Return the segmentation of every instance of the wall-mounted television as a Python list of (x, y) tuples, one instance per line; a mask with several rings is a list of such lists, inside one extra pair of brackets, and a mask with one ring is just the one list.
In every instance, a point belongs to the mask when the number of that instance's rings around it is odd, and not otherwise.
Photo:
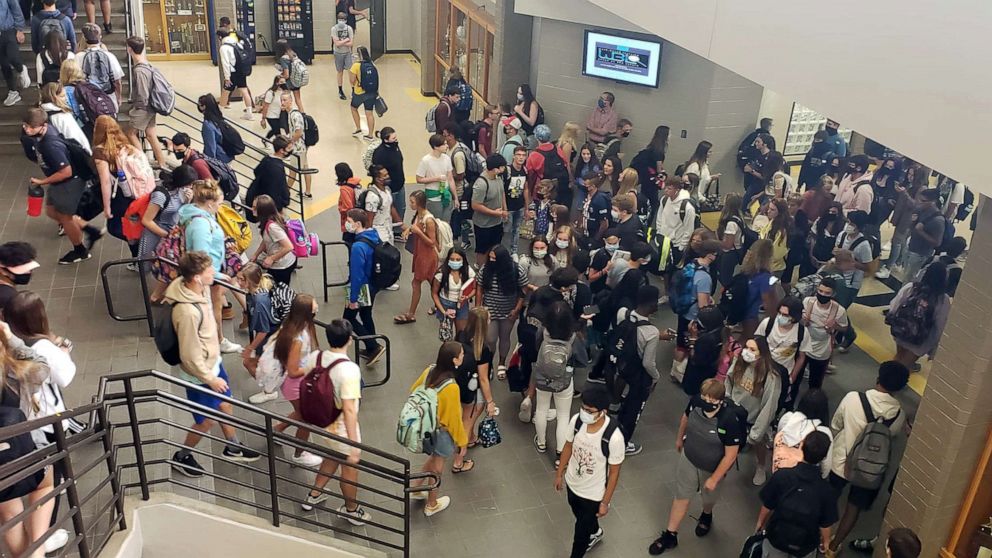
[(629, 38), (585, 29), (582, 74), (622, 82), (658, 88), (662, 45), (660, 41), (651, 41)]

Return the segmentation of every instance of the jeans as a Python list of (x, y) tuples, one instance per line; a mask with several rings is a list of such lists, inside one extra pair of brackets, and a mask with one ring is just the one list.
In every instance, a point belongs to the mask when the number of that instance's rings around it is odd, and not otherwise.
[(906, 258), (906, 263), (904, 267), (904, 280), (907, 282), (913, 282), (923, 266), (930, 257), (930, 254), (926, 255), (922, 255), (911, 251), (907, 251)]
[(509, 212), (509, 219), (504, 222), (504, 233), (502, 243), (512, 255), (518, 254), (519, 231), (524, 215), (524, 209), (514, 210)]
[(564, 446), (569, 424), (571, 401), (575, 383), (570, 382), (569, 386), (560, 392), (536, 391), (536, 409), (534, 413), (533, 421), (539, 445), (546, 445), (547, 413), (553, 398), (557, 416), (556, 433), (556, 452), (560, 453)]
[(600, 502), (586, 499), (576, 495), (567, 487), (567, 500), (575, 518), (575, 528), (570, 558), (581, 558), (586, 554), (590, 538), (593, 534), (598, 532), (599, 526), (597, 515), (600, 506)]
[[(24, 67), (20, 60), (19, 47), (16, 38), (16, 29), (11, 29), (0, 32), (0, 70), (6, 82), (9, 91), (19, 91), (20, 89), (17, 85), (16, 75), (20, 73)], [(27, 16), (29, 21), (30, 16)]]
[(621, 404), (618, 415), (619, 427), (626, 441), (632, 441), (634, 432), (641, 414), (651, 393), (651, 378), (645, 374), (636, 381), (628, 383), (628, 391), (626, 396)]
[(427, 199), (427, 209), (434, 217), (450, 223), (451, 220), (453, 204), (450, 203), (446, 206), (442, 205), (441, 197), (436, 199)]
[(897, 231), (893, 235), (891, 242), (891, 246), (889, 256), (885, 263), (886, 267), (904, 266), (906, 260), (909, 231)]
[[(376, 335), (376, 330), (373, 317), (373, 311), (374, 301), (376, 293), (372, 289), (372, 306), (359, 306), (356, 310), (346, 306), (344, 311), (343, 318), (349, 321), (352, 325), (354, 334), (358, 336)], [(371, 353), (379, 350), (379, 345), (377, 341), (373, 339), (367, 339), (363, 341), (367, 352)]]
[(459, 209), (452, 212), (450, 219), (450, 224), (452, 229), (452, 233), (455, 238), (460, 238), (463, 246), (467, 246), (471, 244), (471, 237), (472, 225), (471, 218), (474, 213), (470, 210), (463, 210)]
[(405, 186), (397, 190), (392, 192), (392, 205), (396, 210), (401, 222), (405, 222), (406, 204), (407, 195), (406, 195)]

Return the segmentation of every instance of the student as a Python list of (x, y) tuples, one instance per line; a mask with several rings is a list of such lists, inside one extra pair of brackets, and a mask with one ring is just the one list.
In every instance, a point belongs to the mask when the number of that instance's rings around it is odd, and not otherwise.
[[(371, 214), (372, 226), (379, 234), (380, 240), (388, 244), (394, 244), (393, 224), (403, 221), (393, 205), (393, 197), (389, 191), (390, 177), (387, 169), (380, 165), (373, 164), (369, 170), (370, 180), (365, 198), (365, 206), (360, 208)], [(388, 288), (386, 290), (397, 290), (399, 286), (395, 285)]]
[[(823, 277), (813, 296), (807, 297), (803, 302), (803, 312), (801, 322), (810, 338), (810, 351), (806, 353), (806, 369), (809, 373), (809, 388), (818, 388), (822, 386), (824, 376), (827, 372), (832, 354), (835, 333), (847, 329), (849, 322), (846, 311), (837, 301), (833, 300), (837, 282), (831, 277)], [(790, 389), (790, 400), (796, 401), (804, 370), (800, 372)]]
[(718, 180), (723, 175), (720, 173), (711, 174), (708, 165), (708, 161), (713, 146), (711, 142), (703, 140), (698, 144), (693, 154), (688, 161), (684, 173), (686, 175), (694, 175), (698, 180), (698, 186), (694, 196), (697, 199), (705, 199), (708, 192), (711, 181)]
[(442, 323), (446, 320), (453, 320), (456, 333), (461, 333), (465, 329), (470, 312), (470, 300), (475, 294), (475, 286), (476, 274), (472, 266), (468, 264), (467, 255), (460, 247), (455, 246), (449, 249), (442, 264), (432, 282), (432, 296), (435, 310), (435, 314)]
[(580, 558), (604, 539), (604, 531), (599, 524), (599, 519), (607, 515), (618, 483), (621, 466), (625, 457), (623, 435), (608, 415), (610, 397), (604, 386), (589, 386), (582, 392), (580, 412), (569, 421), (564, 446), (554, 482), (555, 489), (560, 492), (563, 486), (566, 488), (569, 505), (575, 518), (575, 527), (570, 558)]
[(527, 286), (528, 294), (547, 284), (552, 272), (556, 269), (556, 262), (549, 252), (549, 242), (543, 237), (536, 237), (530, 241), (530, 247), (517, 258), (517, 264), (525, 271), (529, 282)]
[(382, 165), (388, 172), (389, 179), (388, 186), (392, 196), (393, 205), (401, 223), (405, 218), (407, 207), (407, 195), (405, 187), (406, 176), (404, 170), (404, 159), (403, 154), (399, 146), (399, 142), (396, 131), (391, 127), (386, 126), (379, 130), (378, 135), (382, 142), (375, 148), (372, 154), (372, 165)]
[[(358, 465), (362, 451), (356, 446), (362, 442), (358, 417), (361, 394), (361, 373), (358, 365), (349, 359), (349, 349), (352, 343), (353, 328), (346, 319), (333, 319), (325, 331), (330, 348), (326, 351), (316, 351), (307, 356), (303, 367), (306, 374), (321, 366), (326, 366), (333, 386), (333, 401), (327, 402), (341, 411), (339, 417), (325, 429), (329, 434), (350, 440), (350, 444), (343, 443), (326, 436), (318, 436), (315, 443), (346, 456), (347, 465), (342, 465), (340, 477), (340, 490), (345, 501), (336, 511), (353, 525), (360, 526), (371, 520), (371, 514), (363, 509), (357, 501), (357, 491), (358, 469), (348, 465)], [(339, 461), (332, 459), (323, 459), (313, 487), (307, 495), (306, 502), (300, 506), (308, 512), (332, 495), (323, 489), (337, 471)]]
[(355, 208), (358, 196), (362, 190), (362, 186), (359, 178), (355, 177), (352, 170), (348, 164), (344, 162), (340, 162), (335, 165), (336, 182), (339, 188), (339, 195), (338, 208), (340, 223), (340, 230), (342, 234), (342, 240), (348, 245), (349, 249), (355, 238), (354, 233), (346, 231), (347, 214), (350, 210)]
[(802, 302), (792, 296), (787, 296), (778, 303), (776, 314), (763, 318), (754, 335), (765, 337), (775, 363), (782, 367), (778, 372), (788, 374), (788, 378), (783, 378), (781, 405), (787, 405), (790, 409), (794, 404), (791, 396), (793, 384), (798, 384), (805, 367), (807, 354), (812, 351), (812, 337), (802, 324), (803, 308)]
[(586, 235), (595, 246), (602, 240), (602, 236), (610, 226), (611, 208), (611, 197), (607, 186), (605, 186), (606, 177), (602, 172), (593, 176), (585, 178), (586, 193), (581, 212), (581, 224)]
[(450, 221), (453, 207), (457, 206), (458, 198), (454, 188), (453, 166), (448, 151), (448, 146), (443, 136), (438, 132), (429, 138), (429, 145), (432, 151), (424, 156), (418, 166), (416, 173), (416, 182), (424, 186), (427, 202), (427, 210), (436, 217), (444, 221)]
[(9, 93), (3, 102), (3, 106), (12, 106), (21, 101), (20, 91), (30, 86), (31, 82), (26, 65), (21, 62), (17, 45), (24, 42), (24, 31), (30, 28), (30, 24), (26, 23), (24, 13), (28, 13), (12, 0), (6, 0), (6, 8), (0, 21), (0, 30), (4, 47), (0, 51), (0, 65)]
[(197, 109), (203, 116), (201, 127), (201, 135), (203, 143), (203, 154), (229, 164), (234, 160), (233, 154), (228, 154), (223, 147), (223, 139), (222, 128), (225, 124), (225, 119), (219, 103), (212, 93), (208, 93), (200, 96), (197, 101)]
[(519, 118), (511, 117), (503, 119), (501, 122), (503, 133), (506, 137), (498, 152), (505, 157), (508, 161), (513, 158), (515, 151), (517, 147), (524, 147), (525, 159), (528, 149), (525, 143), (525, 138), (521, 130), (522, 125)]
[(748, 434), (748, 444), (754, 448), (756, 456), (756, 468), (752, 483), (756, 486), (764, 486), (767, 476), (768, 448), (768, 435), (771, 431), (770, 427), (778, 409), (778, 403), (783, 387), (781, 378), (771, 357), (767, 341), (761, 336), (746, 341), (741, 353), (732, 363), (725, 381), (725, 390), (729, 399), (747, 411), (747, 421), (750, 426)]
[(718, 223), (717, 234), (721, 244), (721, 253), (718, 259), (719, 265), (718, 281), (722, 287), (729, 288), (738, 266), (742, 261), (744, 256), (743, 250), (745, 227), (741, 205), (742, 199), (739, 193), (733, 192), (726, 195), (724, 202), (724, 206)]
[(910, 232), (903, 275), (907, 281), (912, 281), (926, 262), (933, 254), (943, 241), (944, 233), (944, 228), (951, 225), (942, 215), (936, 204), (939, 194), (938, 189), (921, 189), (917, 195), (916, 209), (912, 212)]
[(489, 251), (494, 247), (501, 244), (504, 224), (508, 220), (507, 201), (504, 193), (502, 176), (506, 173), (507, 162), (500, 154), (488, 156), (486, 163), (486, 170), (476, 181), (472, 190), (471, 208), (473, 212), (474, 246), (476, 257), (476, 263), (479, 267), (484, 264)]
[(427, 200), (423, 191), (414, 191), (409, 198), (410, 206), (414, 213), (412, 224), (404, 227), (403, 240), (413, 239), (413, 268), (411, 301), (407, 313), (394, 316), (394, 323), (400, 325), (414, 323), (421, 296), (423, 283), (432, 281), (438, 268), (438, 248), (437, 223), (436, 218), (427, 211)]
[(527, 156), (527, 149), (518, 145), (512, 149), (512, 156), (508, 165), (504, 183), (504, 192), (506, 203), (506, 209), (509, 215), (503, 237), (503, 245), (515, 256), (518, 252), (520, 226), (523, 220), (526, 205), (525, 201), (526, 171), (524, 167)]
[(641, 359), (640, 365), (636, 368), (643, 373), (627, 380), (628, 391), (621, 404), (618, 414), (621, 430), (626, 441), (625, 455), (638, 455), (642, 450), (642, 446), (633, 442), (633, 434), (647, 401), (660, 377), (657, 367), (657, 358), (658, 341), (672, 339), (668, 332), (662, 333), (650, 322), (651, 318), (658, 310), (658, 288), (652, 285), (644, 285), (639, 288), (636, 295), (636, 305), (634, 309), (621, 308), (617, 311), (616, 320), (618, 324), (625, 320), (649, 322), (636, 328), (637, 353)]
[[(701, 243), (698, 256), (681, 271), (676, 272), (676, 278), (670, 289), (669, 297), (678, 297), (685, 294), (689, 295), (687, 306), (681, 306), (685, 303), (678, 302), (673, 306), (678, 314), (677, 325), (676, 349), (671, 372), (672, 378), (680, 383), (684, 377), (690, 345), (688, 335), (689, 324), (698, 318), (699, 310), (713, 304), (714, 282), (710, 271), (720, 252), (720, 242), (715, 240), (706, 240)], [(687, 275), (689, 266), (693, 267), (692, 284), (679, 285), (688, 281)]]
[(913, 367), (923, 355), (934, 355), (948, 319), (951, 303), (950, 297), (946, 294), (947, 270), (943, 263), (933, 262), (924, 269), (922, 273), (915, 281), (904, 284), (890, 303), (885, 321), (890, 327), (890, 332), (896, 345), (895, 360), (908, 367)]
[(886, 558), (919, 558), (922, 548), (921, 541), (913, 531), (907, 528), (901, 527), (891, 530), (886, 540)]
[(533, 234), (534, 238), (540, 237), (545, 239), (553, 229), (554, 221), (553, 211), (556, 188), (554, 180), (546, 179), (542, 179), (534, 190), (533, 194), (529, 194), (525, 189), (525, 196), (533, 200), (527, 204), (528, 210), (528, 219), (533, 220)]
[[(215, 321), (203, 318), (210, 315), (212, 311), (208, 288), (214, 282), (215, 274), (211, 256), (199, 251), (187, 251), (178, 262), (180, 275), (168, 287), (165, 294), (167, 302), (172, 304), (171, 317), (179, 343), (180, 367), (180, 378), (199, 387), (186, 389), (186, 398), (192, 402), (233, 416), (233, 408), (230, 404), (207, 392), (208, 389), (227, 397), (232, 397), (227, 375), (221, 358)], [(203, 434), (209, 432), (216, 420), (194, 412), (193, 416), (195, 424), (187, 434), (182, 448), (172, 456), (172, 469), (191, 478), (203, 477), (204, 469), (194, 458), (191, 449), (199, 443)], [(235, 461), (256, 462), (261, 455), (242, 445), (231, 423), (221, 423), (221, 429), (227, 442), (223, 454), (224, 458)]]
[[(803, 394), (797, 405), (797, 410), (784, 413), (778, 421), (773, 443), (772, 468), (773, 474), (780, 469), (793, 467), (802, 460), (801, 444), (808, 434), (817, 431), (826, 435), (832, 444), (833, 434), (829, 426), (829, 403), (824, 391), (818, 388), (811, 388)], [(827, 479), (831, 468), (831, 459), (827, 458), (820, 463), (821, 478)]]
[(493, 353), (486, 342), (490, 320), (488, 310), (483, 307), (475, 307), (468, 312), (467, 327), (456, 334), (455, 340), (462, 344), (464, 353), (462, 364), (458, 367), (456, 379), (459, 389), (464, 427), (469, 437), (467, 446), (460, 451), (453, 462), (453, 472), (466, 472), (475, 466), (472, 461), (464, 459), (468, 449), (479, 445), (477, 425), (484, 409), (488, 416), (496, 416), (498, 412), (493, 396), (491, 385)]
[(216, 34), (219, 42), (218, 51), (223, 82), (220, 96), (219, 105), (224, 108), (228, 108), (231, 92), (238, 91), (241, 95), (245, 106), (241, 119), (246, 120), (251, 120), (254, 107), (252, 97), (247, 85), (247, 75), (238, 70), (236, 49), (240, 48), (238, 36), (226, 29), (217, 29)]
[(451, 121), (439, 130), (447, 145), (447, 151), (451, 159), (453, 184), (453, 193), (460, 202), (455, 205), (453, 209), (450, 223), (455, 239), (460, 237), (462, 247), (468, 249), (471, 239), (473, 210), (471, 206), (472, 200), (467, 197), (466, 188), (474, 185), (468, 183), (467, 172), (470, 157), (474, 156), (470, 148), (461, 141), (462, 129), (456, 122)]
[(297, 259), (293, 252), (293, 247), (285, 221), (279, 212), (272, 198), (266, 195), (255, 198), (252, 209), (258, 221), (261, 234), (261, 241), (249, 260), (258, 262), (273, 279), (288, 286), (296, 267)]
[(774, 287), (780, 280), (771, 273), (772, 242), (766, 239), (759, 239), (754, 242), (743, 259), (740, 272), (748, 279), (748, 293), (744, 303), (746, 307), (741, 313), (743, 317), (742, 324), (742, 338), (746, 339), (752, 337), (758, 328), (760, 311), (762, 307), (766, 309), (775, 308), (778, 302)]
[[(373, 307), (377, 291), (371, 283), (373, 263), (373, 246), (381, 242), (375, 229), (369, 228), (370, 218), (364, 210), (355, 208), (348, 211), (345, 225), (346, 231), (355, 235), (355, 241), (350, 247), (348, 300), (342, 317), (351, 323), (357, 335), (362, 336), (374, 335), (376, 331), (373, 316)], [(368, 366), (374, 365), (385, 353), (385, 346), (372, 339), (365, 339), (365, 349), (361, 354), (365, 359)]]
[(75, 119), (62, 86), (56, 82), (50, 82), (41, 86), (39, 90), (40, 107), (49, 115), (49, 122), (59, 133), (63, 139), (71, 139), (80, 144), (86, 152), (92, 154), (90, 141)]
[(645, 240), (645, 234), (640, 220), (637, 215), (637, 207), (635, 197), (622, 196), (613, 197), (611, 219), (614, 224), (612, 228), (619, 236), (621, 249), (629, 251), (635, 242)]
[(439, 134), (448, 124), (459, 124), (455, 118), (455, 107), (459, 102), (461, 98), (461, 88), (456, 84), (450, 84), (445, 86), (441, 99), (435, 110), (434, 116), (435, 124), (435, 128)]
[[(513, 108), (514, 114), (521, 122), (522, 126), (522, 130), (525, 136), (537, 135), (537, 127), (544, 124), (544, 113), (543, 109), (535, 97), (529, 84), (521, 84), (518, 88), (516, 94), (516, 104)], [(538, 141), (550, 141), (550, 132), (549, 130), (548, 140), (542, 140), (538, 137)]]
[(160, 168), (166, 168), (166, 162), (164, 153), (156, 132), (156, 114), (149, 106), (150, 93), (152, 82), (152, 71), (146, 55), (144, 39), (138, 36), (131, 36), (126, 41), (127, 51), (133, 63), (133, 81), (131, 85), (131, 99), (132, 107), (129, 113), (130, 118), (128, 136), (132, 144), (142, 150), (142, 143), (138, 136), (139, 131), (144, 131), (145, 137), (152, 149), (155, 160)]
[(17, 287), (29, 284), (32, 276), (32, 272), (40, 266), (35, 260), (36, 256), (35, 248), (29, 243), (17, 241), (11, 241), (0, 245), (0, 316), (6, 304), (17, 292)]
[(283, 132), (283, 126), (281, 120), (281, 94), (286, 88), (286, 79), (278, 73), (273, 79), (271, 87), (265, 91), (263, 98), (262, 104), (259, 111), (262, 115), (260, 123), (263, 128), (269, 127), (265, 139), (270, 140)]
[(681, 177), (673, 176), (666, 180), (664, 186), (665, 197), (661, 201), (661, 209), (658, 213), (655, 229), (657, 235), (663, 236), (671, 241), (673, 261), (677, 262), (681, 260), (682, 254), (687, 248), (694, 227), (696, 212), (695, 206), (691, 202), (691, 196)]
[(553, 259), (555, 268), (558, 269), (566, 267), (571, 267), (573, 259), (580, 250), (576, 238), (576, 232), (570, 225), (559, 225), (555, 231), (549, 249), (549, 253)]
[(615, 99), (615, 95), (610, 92), (603, 92), (597, 101), (597, 106), (590, 114), (587, 120), (586, 127), (587, 136), (589, 141), (595, 143), (601, 143), (605, 141), (607, 135), (612, 133), (617, 129), (618, 114), (614, 107)]
[[(282, 320), (277, 321), (273, 305), (273, 290), (276, 284), (270, 275), (264, 273), (262, 267), (254, 262), (247, 262), (236, 276), (237, 284), (246, 291), (246, 302), (250, 317), (247, 325), (249, 342), (244, 348), (241, 355), (243, 364), (253, 378), (256, 377), (258, 361), (270, 336), (278, 330)], [(277, 399), (279, 395), (277, 391), (265, 392), (264, 390), (249, 397), (249, 402), (258, 405)]]
[[(151, 192), (148, 205), (141, 217), (142, 231), (138, 249), (138, 256), (142, 258), (152, 255), (162, 239), (166, 238), (171, 230), (179, 222), (179, 211), (181, 207), (192, 200), (192, 192), (190, 185), (197, 180), (197, 173), (191, 166), (183, 164), (175, 168), (171, 173), (161, 172), (162, 186)], [(167, 282), (157, 281), (153, 292), (149, 298), (153, 304), (160, 304)]]
[(274, 46), (274, 52), (276, 63), (281, 70), (280, 74), (286, 81), (286, 89), (293, 94), (295, 105), (299, 111), (305, 112), (304, 106), (302, 102), (302, 85), (294, 84), (291, 79), (291, 69), (298, 56), (286, 39), (278, 39)]
[(485, 158), (497, 153), (494, 145), (495, 135), (493, 132), (493, 126), (497, 121), (500, 115), (499, 108), (493, 105), (487, 105), (485, 108), (484, 117), (477, 125), (475, 131), (476, 135), (475, 139), (477, 152)]
[(55, 0), (41, 0), (42, 10), (34, 14), (31, 19), (31, 47), (35, 55), (40, 54), (47, 35), (44, 29), (57, 29), (49, 32), (56, 32), (60, 25), (64, 37), (69, 43), (70, 50), (76, 53), (77, 47), (75, 30), (72, 17), (67, 16), (57, 9)]
[(75, 54), (69, 50), (68, 42), (60, 32), (49, 32), (44, 38), (41, 52), (36, 55), (35, 62), (37, 80), (39, 87), (51, 83), (59, 82), (61, 64), (67, 60), (75, 58)]
[(183, 164), (191, 167), (196, 171), (198, 180), (212, 180), (213, 176), (208, 165), (202, 155), (192, 147), (192, 141), (189, 135), (183, 132), (177, 132), (166, 146), (168, 150), (172, 151), (178, 160)]
[(263, 157), (253, 170), (254, 180), (246, 193), (244, 203), (250, 207), (255, 197), (265, 194), (271, 197), (280, 212), (292, 202), (286, 175), (287, 169), (284, 161), (294, 150), (294, 145), (291, 139), (283, 135), (278, 135), (271, 141), (273, 154)]
[(489, 309), (492, 322), (487, 341), (491, 349), (496, 353), (498, 347), (497, 377), (500, 381), (506, 379), (506, 363), (509, 352), (513, 327), (523, 308), (525, 290), (529, 282), (525, 268), (515, 263), (506, 249), (500, 245), (493, 248), (488, 255), (488, 261), (478, 270), (480, 279), (476, 283), (476, 306), (482, 305)]
[[(685, 374), (681, 383), (682, 389), (689, 397), (698, 395), (702, 382), (709, 378), (716, 377), (725, 378), (727, 369), (737, 355), (732, 347), (736, 345), (736, 341), (725, 332), (723, 314), (716, 305), (700, 309), (696, 319), (689, 324), (689, 354)], [(724, 374), (720, 376), (720, 369), (724, 362), (725, 357), (726, 366), (723, 370)]]
[(373, 110), (379, 97), (379, 81), (378, 72), (366, 47), (360, 45), (357, 49), (358, 59), (351, 67), (349, 77), (352, 88), (351, 112), (356, 128), (352, 135), (357, 136), (362, 135), (359, 112), (359, 107), (364, 107), (368, 131), (363, 137), (366, 141), (372, 141), (375, 136), (375, 118)]
[[(286, 154), (295, 156), (301, 172), (309, 169), (308, 148), (305, 142), (305, 131), (306, 125), (303, 112), (293, 108), (293, 97), (287, 90), (280, 94), (281, 114), (280, 119), (287, 123), (286, 133), (292, 144), (292, 149)], [(312, 183), (312, 173), (305, 173), (303, 178), (306, 190), (302, 193), (305, 198), (312, 199), (311, 187)], [(287, 187), (292, 188), (297, 179), (297, 170), (290, 165)]]
[[(870, 420), (865, 413), (866, 402), (874, 418), (885, 421), (894, 436), (898, 436), (906, 422), (906, 418), (897, 399), (891, 395), (902, 390), (908, 384), (909, 372), (907, 367), (895, 361), (888, 361), (880, 364), (875, 388), (862, 392), (849, 392), (840, 402), (831, 422), (834, 438), (831, 460), (832, 468), (829, 477), (830, 483), (839, 494), (848, 483), (846, 464), (848, 456)], [(880, 490), (857, 487), (852, 485), (840, 521), (828, 548), (836, 553), (855, 525), (861, 512), (870, 509)]]
[(448, 72), (448, 79), (444, 89), (448, 90), (452, 88), (456, 89), (459, 93), (457, 102), (452, 105), (451, 121), (457, 124), (461, 127), (467, 121), (471, 114), (474, 101), (471, 87), (465, 79), (461, 70), (458, 66), (452, 66)]
[(830, 528), (837, 520), (836, 494), (829, 484), (819, 475), (819, 464), (827, 457), (830, 446), (830, 438), (822, 432), (814, 431), (806, 436), (801, 444), (803, 459), (794, 467), (777, 471), (760, 492), (761, 504), (755, 530), (767, 532), (762, 548), (763, 558), (800, 558), (816, 556), (817, 549), (826, 547), (830, 537)]
[(704, 382), (699, 396), (693, 397), (681, 419), (675, 446), (679, 456), (676, 471), (676, 490), (666, 529), (648, 548), (649, 555), (658, 555), (678, 546), (678, 528), (687, 513), (690, 499), (696, 492), (701, 494), (703, 506), (695, 532), (698, 537), (706, 536), (712, 528), (713, 509), (717, 501), (722, 481), (736, 461), (742, 440), (746, 434), (734, 413), (725, 406), (725, 388), (723, 383), (715, 379), (709, 379)]
[[(553, 417), (557, 422), (555, 454), (559, 459), (565, 443), (572, 396), (574, 391), (572, 378), (573, 370), (569, 363), (575, 339), (576, 327), (570, 305), (560, 300), (552, 303), (542, 312), (541, 327), (537, 329), (535, 347), (536, 360), (533, 365), (533, 375), (535, 387), (534, 395), (536, 403), (533, 419), (536, 432), (534, 442), (539, 453), (545, 453), (547, 444), (546, 434), (548, 420)], [(554, 399), (554, 411), (550, 408)]]
[(337, 21), (330, 31), (337, 74), (338, 97), (342, 100), (348, 100), (343, 89), (343, 79), (344, 73), (350, 69), (353, 64), (353, 41), (355, 34), (355, 30), (347, 23), (347, 15), (343, 12), (337, 12)]
[[(123, 233), (123, 221), (125, 213), (132, 202), (155, 189), (155, 175), (143, 152), (132, 145), (116, 120), (106, 114), (96, 118), (93, 137), (93, 161), (99, 180), (108, 232), (114, 237), (126, 242), (132, 257), (137, 257), (139, 250), (138, 242), (127, 239)], [(127, 169), (120, 163), (130, 161)], [(125, 175), (125, 170), (133, 175), (129, 176)], [(53, 83), (44, 87), (54, 87)]]

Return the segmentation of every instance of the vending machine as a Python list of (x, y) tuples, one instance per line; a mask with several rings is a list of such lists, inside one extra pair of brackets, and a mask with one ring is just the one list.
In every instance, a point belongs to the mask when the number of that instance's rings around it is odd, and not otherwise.
[(286, 39), (300, 58), (307, 64), (311, 64), (314, 56), (313, 11), (313, 5), (312, 0), (274, 0), (272, 4), (273, 8), (273, 36), (275, 40)]

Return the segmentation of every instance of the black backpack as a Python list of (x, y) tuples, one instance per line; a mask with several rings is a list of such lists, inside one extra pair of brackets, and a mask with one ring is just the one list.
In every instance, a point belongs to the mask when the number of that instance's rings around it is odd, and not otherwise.
[(61, 137), (68, 149), (70, 162), (74, 175), (75, 176), (85, 181), (96, 180), (97, 174), (94, 168), (92, 156), (85, 149), (76, 139)]
[(734, 275), (721, 296), (718, 306), (725, 317), (727, 324), (734, 325), (741, 323), (747, 313), (750, 278), (744, 273), (739, 273)]
[[(154, 339), (156, 347), (162, 357), (163, 361), (172, 366), (180, 364), (181, 360), (180, 349), (178, 336), (172, 321), (172, 313), (176, 304), (182, 303), (175, 303), (169, 307), (168, 311), (163, 313), (156, 324)], [(202, 311), (197, 304), (193, 304), (197, 309), (200, 315), (200, 325), (198, 325), (198, 329), (202, 324), (204, 317)]]
[(569, 176), (567, 167), (565, 162), (559, 154), (556, 146), (552, 146), (552, 149), (548, 151), (541, 150), (537, 151), (542, 154), (544, 158), (543, 167), (543, 179), (547, 179), (556, 180), (556, 191), (569, 190)]
[[(603, 455), (607, 462), (607, 468), (609, 462), (610, 452), (609, 443), (613, 434), (619, 426), (619, 421), (611, 418), (605, 426), (601, 440), (601, 450)], [(580, 420), (576, 420), (574, 426), (573, 438), (579, 431), (583, 424)]]
[[(52, 61), (47, 51), (43, 51), (40, 56), (43, 66), (43, 70), (41, 76), (41, 84), (56, 83), (60, 81), (60, 75), (61, 61)], [(85, 59), (88, 60), (89, 56)]]
[(367, 93), (372, 93), (377, 94), (379, 89), (379, 77), (378, 70), (372, 62), (366, 61), (362, 61), (360, 64), (360, 87)]
[(245, 44), (250, 45), (250, 42), (243, 40), (239, 40), (233, 47), (235, 60), (234, 71), (242, 75), (247, 76), (251, 75), (253, 67), (252, 64), (253, 52), (249, 52), (250, 46), (246, 48)]
[(304, 131), (303, 138), (305, 147), (311, 147), (315, 145), (319, 142), (319, 131), (318, 126), (314, 118), (308, 114), (304, 113), (301, 113), (304, 121)]
[(956, 213), (954, 217), (956, 221), (964, 221), (975, 208), (975, 195), (966, 185), (964, 188), (963, 201), (956, 209)]
[[(0, 465), (7, 465), (22, 459), (35, 451), (36, 447), (29, 431), (6, 439), (0, 449)], [(23, 423), (27, 420), (24, 414), (17, 406), (1, 406), (0, 411), (0, 428), (5, 428)], [(38, 475), (31, 475), (7, 488), (4, 493), (11, 491), (15, 494), (24, 494), (35, 491), (38, 484)], [(6, 393), (11, 389), (9, 385), (2, 388)], [(12, 399), (18, 396), (11, 393)], [(30, 465), (27, 461), (23, 465)]]
[(382, 290), (396, 283), (401, 275), (402, 267), (399, 250), (391, 244), (383, 242), (375, 243), (365, 237), (357, 239), (373, 248), (372, 268), (370, 276), (370, 284), (377, 290)]
[(232, 124), (226, 121), (221, 121), (218, 127), (221, 133), (221, 146), (226, 154), (231, 157), (243, 154), (245, 150), (245, 145), (239, 133)]
[(766, 529), (766, 538), (773, 547), (792, 556), (804, 556), (816, 550), (820, 543), (819, 500), (814, 493), (812, 484), (797, 479), (797, 484), (783, 494), (772, 514)]
[[(695, 210), (694, 215), (693, 228), (697, 229), (701, 227), (701, 215), (696, 201), (691, 198), (687, 198), (680, 201), (679, 214), (680, 219), (684, 224), (687, 211), (687, 207), (690, 203)], [(666, 196), (661, 203), (662, 209), (670, 200)]]
[(230, 201), (235, 199), (240, 191), (240, 186), (238, 182), (236, 174), (229, 165), (218, 159), (210, 157), (200, 154), (200, 158), (206, 163), (214, 179), (218, 181), (220, 187), (224, 195), (225, 200)]
[(646, 374), (641, 357), (638, 353), (637, 335), (638, 327), (650, 325), (649, 321), (635, 319), (632, 312), (628, 311), (627, 318), (616, 325), (609, 333), (605, 348), (601, 354), (602, 368), (607, 384), (614, 402), (619, 402), (625, 385), (631, 382), (636, 381)]
[(727, 220), (735, 222), (742, 232), (742, 238), (741, 253), (745, 255), (755, 241), (759, 238), (758, 232), (746, 226), (741, 218), (737, 216), (732, 216)]

